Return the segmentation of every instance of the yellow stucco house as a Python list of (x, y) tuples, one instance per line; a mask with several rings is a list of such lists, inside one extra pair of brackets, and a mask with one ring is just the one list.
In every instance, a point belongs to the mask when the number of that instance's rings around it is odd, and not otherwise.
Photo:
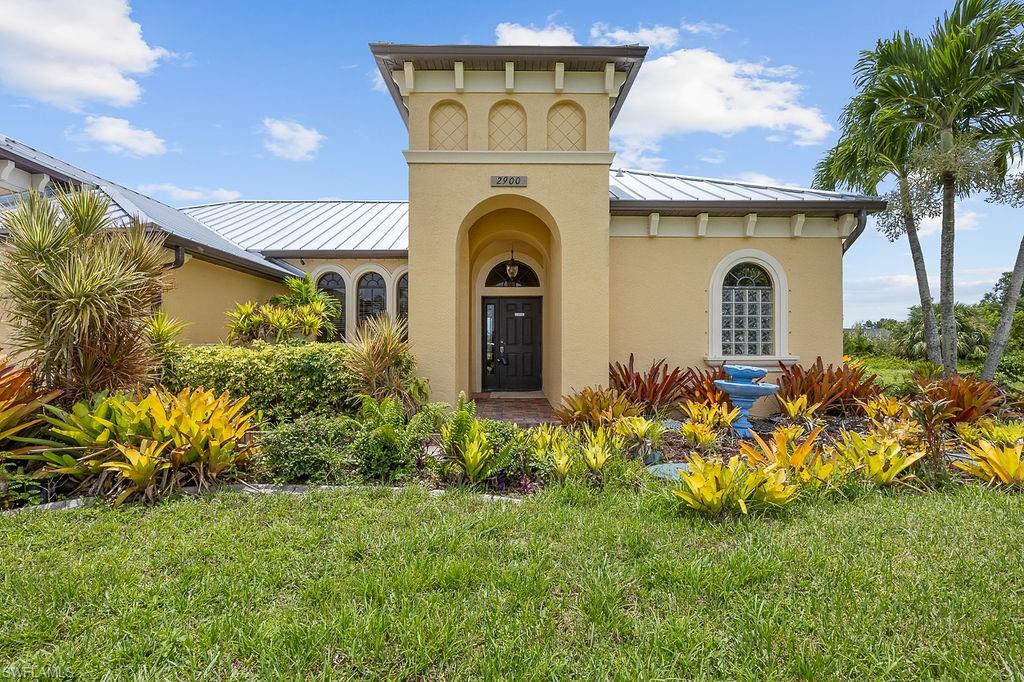
[(370, 48), (408, 131), (408, 201), (237, 201), (176, 209), (71, 166), (11, 139), (0, 137), (0, 194), (65, 183), (106, 191), (117, 211), (141, 216), (166, 233), (175, 286), (164, 302), (169, 312), (192, 323), (186, 334), (191, 342), (214, 342), (224, 336), (225, 311), (241, 300), (263, 300), (279, 289), (282, 278), (306, 272), (346, 303), (340, 331), (351, 331), (364, 317), (384, 313), (408, 317), (412, 347), (436, 400), (454, 400), (460, 392), (540, 391), (553, 403), (571, 389), (608, 382), (608, 363), (635, 354), (640, 363), (663, 357), (680, 366), (713, 366), (728, 360), (771, 367), (823, 357), (827, 363), (842, 359), (842, 255), (864, 230), (867, 214), (885, 207), (878, 198), (616, 168), (608, 136), (646, 54), (645, 47), (418, 46), (381, 43)]

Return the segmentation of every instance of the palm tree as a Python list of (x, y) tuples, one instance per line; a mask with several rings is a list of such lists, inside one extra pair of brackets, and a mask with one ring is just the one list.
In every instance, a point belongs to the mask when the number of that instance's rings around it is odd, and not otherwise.
[(874, 50), (863, 53), (857, 65), (857, 84), (862, 96), (878, 107), (873, 126), (880, 131), (914, 128), (922, 141), (936, 146), (938, 163), (934, 170), (942, 190), (941, 248), (940, 261), (940, 301), (943, 365), (947, 374), (956, 371), (957, 358), (953, 276), (955, 232), (955, 199), (971, 190), (969, 181), (958, 164), (956, 146), (966, 140), (975, 145), (995, 141), (1004, 142), (1024, 107), (1024, 91), (1020, 86), (1024, 71), (1021, 28), (1024, 23), (1024, 5), (1014, 0), (958, 0), (951, 11), (938, 20), (926, 40), (904, 32), (878, 42)]
[(923, 316), (924, 334), (927, 359), (935, 364), (941, 364), (940, 340), (936, 323), (925, 261), (918, 233), (921, 206), (911, 163), (913, 131), (910, 127), (881, 134), (872, 128), (873, 102), (856, 97), (847, 107), (842, 118), (843, 132), (839, 141), (817, 165), (814, 185), (823, 189), (834, 190), (840, 187), (867, 194), (877, 194), (879, 183), (890, 176), (896, 179), (897, 188), (883, 218), (889, 225), (885, 232), (894, 242), (902, 232), (907, 236), (914, 265)]

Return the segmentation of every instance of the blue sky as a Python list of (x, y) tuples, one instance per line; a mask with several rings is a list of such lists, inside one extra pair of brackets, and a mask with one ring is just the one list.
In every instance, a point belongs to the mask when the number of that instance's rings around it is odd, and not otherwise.
[[(484, 3), (444, 2), (393, 4), (325, 2), (290, 3), (91, 0), (0, 0), (0, 131), (100, 175), (144, 191), (175, 206), (232, 198), (406, 198), (405, 130), (389, 96), (376, 87), (367, 43), (374, 41), (445, 43), (642, 41), (653, 48), (614, 131), (619, 163), (695, 175), (809, 185), (815, 163), (835, 139), (837, 116), (852, 92), (851, 71), (859, 51), (899, 29), (923, 32), (948, 5), (943, 2), (644, 2)], [(906, 242), (891, 244), (871, 228), (845, 258), (846, 321), (901, 315), (917, 298)], [(958, 294), (964, 301), (976, 301), (1013, 262), (1024, 221), (1024, 211), (988, 204), (980, 197), (961, 202), (957, 260)], [(923, 237), (933, 280), (938, 275), (937, 233)]]

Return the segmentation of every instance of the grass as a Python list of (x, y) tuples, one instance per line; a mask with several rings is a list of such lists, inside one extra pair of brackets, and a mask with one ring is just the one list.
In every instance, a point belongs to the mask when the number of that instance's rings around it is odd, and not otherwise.
[(92, 508), (53, 513), (31, 512), (0, 518), (0, 678), (7, 671), (56, 670), (76, 679), (183, 678), (624, 678), (749, 679), (842, 678), (898, 679), (932, 677), (979, 679), (1024, 675), (1024, 498), (976, 487), (924, 495), (871, 493), (850, 501), (803, 501), (776, 515), (715, 522), (677, 512), (664, 497), (650, 492), (553, 490), (517, 506), (459, 492), (435, 498), (414, 487), (398, 494), (382, 490), (267, 497), (222, 493), (203, 500), (178, 499), (153, 507)]

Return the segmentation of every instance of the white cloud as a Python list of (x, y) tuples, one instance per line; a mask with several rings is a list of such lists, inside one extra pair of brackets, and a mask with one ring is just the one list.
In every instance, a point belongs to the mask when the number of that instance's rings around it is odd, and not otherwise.
[[(910, 306), (918, 305), (920, 301), (915, 274), (911, 271), (903, 273), (892, 273), (864, 276), (845, 276), (844, 281), (844, 321), (848, 323), (885, 317), (904, 319)], [(1003, 272), (1003, 268), (956, 268), (954, 276), (955, 299), (959, 302), (976, 302), (991, 289)], [(933, 297), (938, 297), (939, 280), (937, 274), (930, 274), (929, 284)]]
[(707, 34), (716, 37), (732, 30), (730, 27), (724, 24), (704, 21), (690, 22), (683, 21), (680, 28), (690, 34)]
[(264, 143), (264, 148), (276, 156), (289, 160), (296, 161), (310, 160), (314, 158), (316, 153), (326, 137), (315, 129), (306, 127), (294, 121), (269, 118), (263, 119), (263, 131), (266, 136)]
[(641, 25), (634, 31), (618, 27), (611, 29), (607, 23), (597, 22), (590, 28), (590, 36), (593, 43), (600, 45), (621, 45), (638, 43), (656, 49), (671, 49), (679, 42), (680, 29), (663, 25), (656, 25), (648, 27)]
[(4, 86), (34, 99), (72, 110), (79, 110), (85, 103), (96, 102), (120, 106), (132, 105), (140, 96), (141, 89), (134, 77), (149, 73), (170, 53), (163, 48), (150, 46), (142, 37), (141, 25), (131, 20), (128, 0), (31, 0), (0, 0), (0, 81)]
[[(979, 221), (986, 215), (976, 211), (964, 211), (958, 204), (955, 216), (955, 227), (956, 231), (974, 231), (979, 229)], [(929, 236), (941, 233), (941, 216), (934, 216), (921, 219), (918, 232), (920, 236)]]
[(783, 186), (787, 184), (772, 176), (756, 171), (746, 171), (736, 175), (736, 179), (743, 182), (760, 185), (777, 186)]
[(822, 143), (831, 130), (820, 109), (801, 103), (802, 87), (791, 79), (796, 72), (792, 67), (728, 60), (707, 49), (680, 49), (647, 62), (641, 70), (613, 131), (622, 158), (638, 162), (644, 167), (652, 166), (650, 153), (657, 153), (664, 137), (697, 132), (708, 132), (726, 136), (757, 128), (787, 133), (796, 145), (812, 145)]
[(367, 73), (371, 81), (371, 87), (374, 91), (383, 92), (387, 92), (387, 86), (385, 81), (379, 70), (380, 69), (374, 69)]
[(544, 27), (538, 27), (532, 24), (526, 25), (510, 22), (503, 22), (497, 25), (495, 31), (497, 45), (537, 45), (570, 46), (579, 45), (571, 28), (556, 24), (550, 20)]
[(231, 201), (237, 199), (240, 195), (239, 191), (220, 188), (213, 189), (202, 187), (185, 188), (169, 183), (151, 183), (139, 185), (139, 191), (148, 195), (162, 195), (176, 202), (219, 201)]
[(700, 161), (711, 164), (718, 164), (724, 162), (726, 158), (726, 154), (723, 150), (715, 148), (709, 148), (698, 157)]
[(86, 116), (81, 132), (73, 132), (68, 136), (72, 139), (101, 144), (108, 152), (140, 157), (163, 154), (167, 151), (165, 141), (150, 130), (134, 128), (127, 119), (105, 116)]

